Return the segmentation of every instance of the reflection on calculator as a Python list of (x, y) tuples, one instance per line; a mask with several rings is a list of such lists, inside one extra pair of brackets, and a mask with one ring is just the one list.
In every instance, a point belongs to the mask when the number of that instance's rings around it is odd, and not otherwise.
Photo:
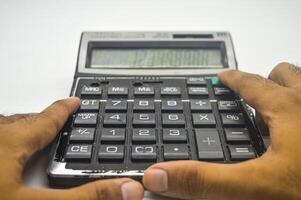
[(216, 75), (220, 71), (237, 68), (233, 47), (230, 34), (226, 32), (194, 32), (190, 33), (176, 32), (86, 32), (82, 35), (73, 87), (71, 92), (72, 96), (80, 97), (81, 103), (79, 110), (71, 116), (60, 133), (53, 147), (53, 153), (48, 172), (50, 184), (56, 187), (71, 186), (102, 178), (127, 177), (141, 179), (146, 168), (155, 163), (173, 160), (196, 160), (223, 163), (233, 163), (255, 158), (264, 153), (266, 149), (261, 136), (254, 122), (252, 113), (240, 98), (232, 91), (220, 83)]

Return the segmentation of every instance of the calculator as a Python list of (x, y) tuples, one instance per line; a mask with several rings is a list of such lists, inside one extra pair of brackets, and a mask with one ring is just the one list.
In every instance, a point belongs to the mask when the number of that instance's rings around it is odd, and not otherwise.
[(81, 99), (80, 107), (67, 121), (54, 142), (48, 172), (50, 185), (57, 187), (73, 186), (99, 179), (109, 178), (128, 177), (141, 180), (144, 172), (148, 167), (155, 163), (182, 160), (192, 160), (222, 163), (234, 163), (256, 158), (260, 156), (265, 152), (267, 147), (254, 121), (252, 110), (240, 97), (220, 82), (216, 73), (230, 69), (238, 69), (230, 33), (226, 32), (83, 32), (81, 37), (77, 63), (71, 94)]

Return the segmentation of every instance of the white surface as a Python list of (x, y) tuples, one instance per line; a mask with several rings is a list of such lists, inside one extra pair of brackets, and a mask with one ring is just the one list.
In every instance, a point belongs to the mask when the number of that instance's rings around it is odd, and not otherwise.
[(75, 67), (80, 36), (81, 32), (85, 30), (225, 30), (230, 31), (232, 35), (240, 69), (265, 75), (270, 71), (275, 64), (281, 61), (301, 62), (301, 47), (300, 43), (301, 29), (300, 23), (301, 17), (301, 0), (259, 0), (255, 1), (243, 0), (143, 0), (99, 0), (95, 1), (83, 0), (54, 0), (48, 1), (44, 0), (0, 0), (0, 89), (1, 93), (0, 104), (0, 113), (36, 112), (41, 110), (54, 100), (68, 96), (71, 86)]
[[(301, 0), (259, 0), (255, 1), (243, 0), (151, 0), (99, 0), (95, 1), (83, 0), (53, 0), (49, 1), (37, 0), (0, 0), (0, 89), (1, 93), (0, 104), (0, 113), (35, 112), (40, 111), (54, 100), (65, 97), (69, 95), (76, 63), (79, 41), (81, 32), (87, 30), (178, 30), (185, 31), (194, 30), (199, 31), (206, 30), (225, 30), (231, 32), (240, 69), (266, 76), (276, 63), (282, 61), (301, 62), (301, 47), (300, 42), (301, 28), (300, 24), (301, 16)], [(39, 165), (32, 165), (38, 168), (32, 172), (40, 176), (45, 175), (43, 170), (48, 163), (43, 159), (39, 159)], [(30, 183), (37, 186), (45, 184), (45, 179), (33, 179)]]

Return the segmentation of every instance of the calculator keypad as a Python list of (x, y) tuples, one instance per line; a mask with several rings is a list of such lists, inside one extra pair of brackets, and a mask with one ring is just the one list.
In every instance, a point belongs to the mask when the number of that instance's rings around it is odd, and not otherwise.
[(140, 82), (133, 84), (132, 80), (123, 80), (109, 81), (103, 85), (91, 86), (84, 79), (78, 86), (76, 95), (81, 98), (80, 109), (73, 115), (69, 129), (65, 131), (67, 139), (65, 145), (62, 158), (66, 161), (68, 166), (72, 168), (80, 168), (79, 163), (83, 163), (103, 169), (109, 169), (113, 166), (119, 169), (140, 167), (144, 169), (152, 163), (174, 160), (200, 160), (218, 162), (235, 162), (254, 158), (258, 156), (251, 137), (252, 132), (242, 111), (240, 101), (231, 90), (221, 85), (212, 84), (209, 79), (202, 77), (188, 77), (180, 80), (166, 80), (156, 83), (151, 81), (144, 84)]

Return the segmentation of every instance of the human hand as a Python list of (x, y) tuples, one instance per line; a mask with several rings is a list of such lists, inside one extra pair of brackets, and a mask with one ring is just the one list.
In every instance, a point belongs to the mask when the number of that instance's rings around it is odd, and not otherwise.
[(286, 63), (282, 63), (275, 67), (268, 79), (263, 78), (260, 76), (233, 70), (218, 74), (223, 84), (231, 88), (237, 93), (260, 114), (261, 118), (268, 128), (271, 138), (271, 145), (263, 156), (259, 158), (235, 164), (218, 164), (194, 161), (178, 161), (155, 164), (145, 171), (143, 181), (146, 189), (163, 195), (188, 199), (245, 199), (301, 199), (301, 91), (301, 69)]
[(46, 190), (30, 188), (22, 185), (22, 174), (23, 168), (29, 158), (36, 152), (44, 148), (53, 140), (64, 124), (70, 114), (76, 111), (79, 105), (79, 98), (70, 98), (63, 100), (57, 101), (42, 112), (38, 114), (22, 114), (5, 117), (0, 115), (0, 199), (5, 200), (20, 200), (41, 200), (45, 199), (50, 200), (93, 200), (122, 199), (131, 200), (142, 199), (143, 195), (143, 188), (140, 183), (129, 179), (125, 179), (103, 180), (90, 183), (70, 189), (62, 190)]

